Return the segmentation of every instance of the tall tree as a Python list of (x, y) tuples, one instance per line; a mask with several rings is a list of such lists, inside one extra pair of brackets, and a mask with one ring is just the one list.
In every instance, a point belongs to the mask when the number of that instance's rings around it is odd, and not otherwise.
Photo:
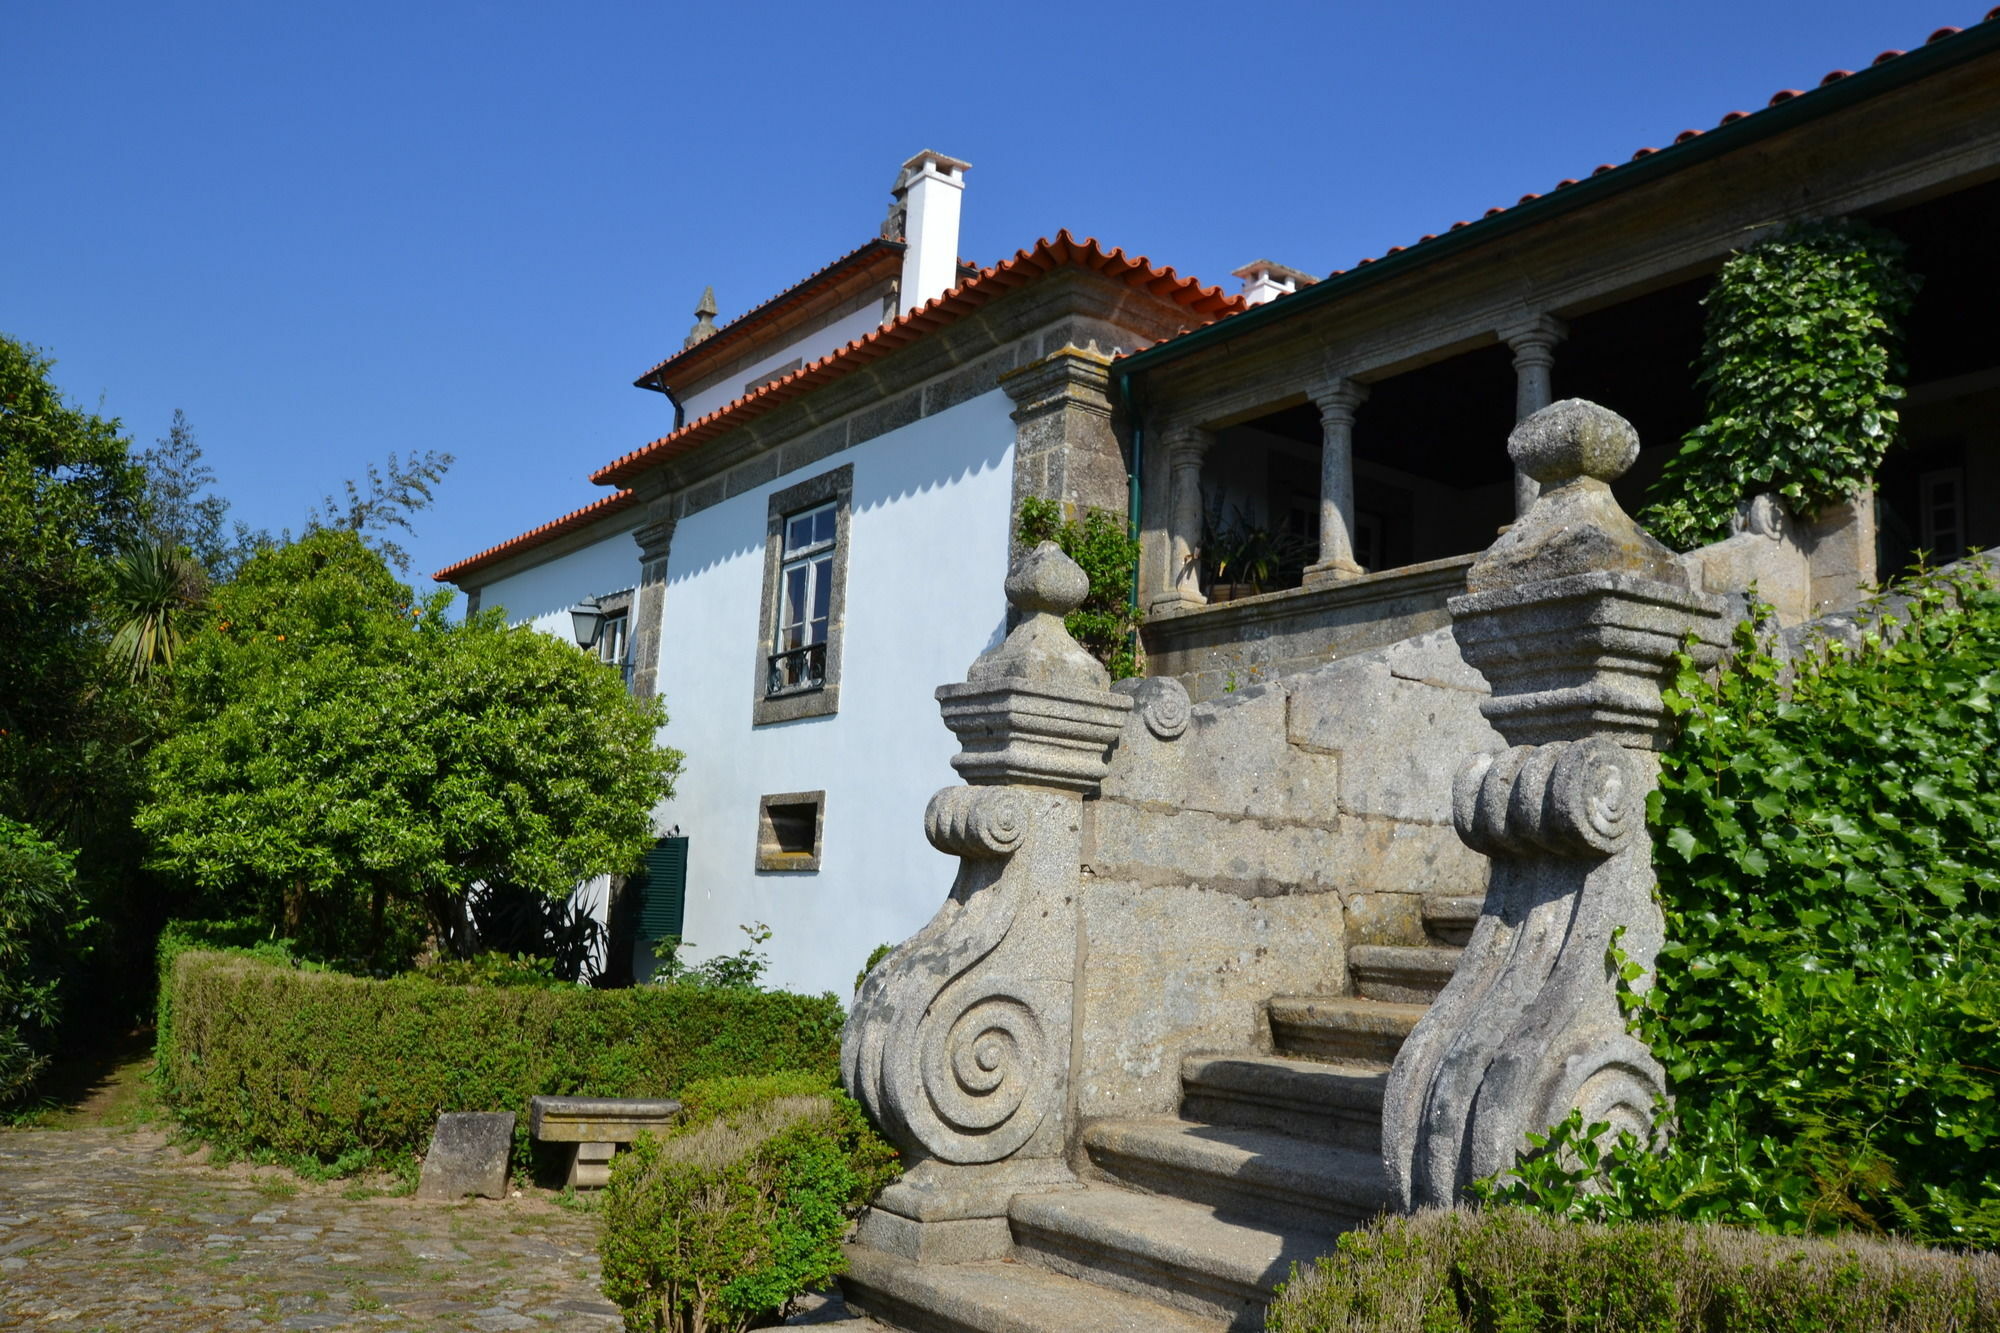
[(111, 558), (139, 529), (142, 478), (116, 420), (100, 418), (66, 403), (50, 376), (53, 361), (32, 346), (0, 335), (0, 811), (57, 832), (95, 822), (104, 800), (131, 767), (132, 715), (104, 653), (106, 635), (96, 626), (95, 609), (109, 587)]
[(154, 840), (157, 867), (208, 895), (219, 909), (255, 910), (323, 955), (392, 959), (398, 922), (416, 921), (444, 950), (464, 956), (477, 946), (466, 897), (474, 887), (560, 899), (592, 876), (632, 869), (651, 842), (650, 809), (669, 794), (680, 756), (653, 744), (663, 716), (657, 701), (633, 701), (617, 673), (555, 638), (507, 627), (496, 612), (454, 626), (444, 619), (445, 596), (419, 603), (354, 532), (322, 530), (253, 558), (236, 581), (214, 593), (214, 622), (190, 638), (175, 668), (177, 725), (152, 753), (152, 798), (137, 821)]
[(183, 410), (176, 408), (168, 434), (138, 456), (146, 472), (145, 501), (145, 530), (157, 545), (185, 549), (211, 583), (228, 582), (250, 555), (278, 541), (266, 530), (254, 528), (240, 520), (229, 523), (230, 501), (212, 491), (217, 476), (203, 461), (203, 452)]
[(434, 503), (434, 490), (454, 461), (452, 454), (432, 450), (402, 458), (392, 451), (383, 467), (368, 463), (364, 481), (345, 480), (341, 496), (329, 494), (308, 514), (307, 531), (325, 529), (357, 533), (400, 572), (408, 573), (411, 558), (402, 546), (384, 534), (392, 530), (413, 532), (412, 516)]

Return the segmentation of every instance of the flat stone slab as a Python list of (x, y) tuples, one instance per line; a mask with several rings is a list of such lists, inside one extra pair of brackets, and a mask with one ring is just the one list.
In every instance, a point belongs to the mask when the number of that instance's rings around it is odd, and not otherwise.
[(530, 1103), (530, 1134), (537, 1141), (583, 1143), (629, 1143), (646, 1130), (664, 1128), (682, 1108), (680, 1102), (666, 1099), (632, 1099), (535, 1096)]
[(507, 1166), (517, 1116), (512, 1112), (449, 1112), (441, 1114), (420, 1176), (416, 1197), (422, 1200), (456, 1200), (471, 1194), (498, 1200), (507, 1196)]

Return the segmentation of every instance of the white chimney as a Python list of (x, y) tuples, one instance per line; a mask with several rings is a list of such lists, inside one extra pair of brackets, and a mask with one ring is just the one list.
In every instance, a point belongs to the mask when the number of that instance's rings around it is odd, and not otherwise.
[(1312, 275), (1266, 259), (1261, 259), (1233, 271), (1232, 275), (1242, 280), (1242, 296), (1249, 305), (1258, 305), (1313, 284), (1318, 280)]
[(898, 301), (903, 313), (920, 306), (957, 286), (958, 245), (964, 174), (971, 164), (927, 150), (906, 161), (893, 192), (904, 215), (903, 238), (906, 244)]

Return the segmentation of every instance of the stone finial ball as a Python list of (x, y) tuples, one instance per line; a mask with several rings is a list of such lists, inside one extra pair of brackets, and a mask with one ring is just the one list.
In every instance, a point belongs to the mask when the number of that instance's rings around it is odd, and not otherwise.
[(1634, 463), (1640, 446), (1636, 430), (1624, 418), (1606, 408), (1582, 399), (1565, 399), (1549, 405), (1520, 422), (1509, 437), (1509, 456), (1522, 471), (1546, 487), (1586, 475), (1608, 483), (1621, 475)]
[(1064, 615), (1081, 604), (1089, 590), (1088, 576), (1053, 542), (1044, 541), (1021, 558), (1010, 572), (1004, 586), (1008, 602), (1025, 612)]

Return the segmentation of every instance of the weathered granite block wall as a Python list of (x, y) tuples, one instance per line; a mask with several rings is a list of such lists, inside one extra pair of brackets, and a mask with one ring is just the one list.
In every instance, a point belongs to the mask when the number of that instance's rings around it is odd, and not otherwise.
[(1118, 685), (1136, 701), (1098, 796), (1084, 804), (1079, 1011), (1073, 1092), (1079, 1117), (1171, 1113), (1178, 1104), (1180, 1056), (1191, 1052), (1269, 1047), (1264, 1005), (1274, 993), (1337, 994), (1347, 991), (1346, 949), (1355, 935), (1373, 942), (1419, 942), (1425, 894), (1483, 892), (1486, 862), (1462, 844), (1451, 824), (1451, 777), (1463, 755), (1498, 743), (1477, 706), (1487, 687), (1463, 662), (1449, 630), (1440, 630), (1278, 681), (1192, 705), (1180, 682), (1162, 676)]
[(1305, 670), (1331, 659), (1372, 650), (1449, 624), (1446, 601), (1464, 590), (1464, 576), (1474, 557), (1466, 555), (1324, 584), (1224, 602), (1154, 617), (1141, 628), (1151, 674), (1179, 677), (1196, 701), (1219, 698), (1229, 691)]

